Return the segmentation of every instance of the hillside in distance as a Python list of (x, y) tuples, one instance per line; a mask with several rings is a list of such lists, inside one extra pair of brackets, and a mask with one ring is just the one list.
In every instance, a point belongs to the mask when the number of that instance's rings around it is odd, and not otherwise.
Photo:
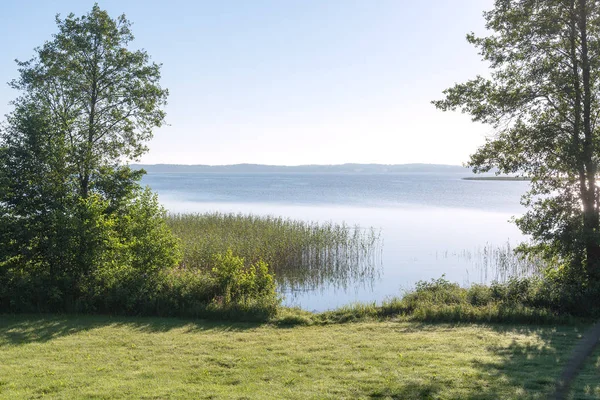
[(360, 164), (348, 163), (350, 164), (332, 165), (312, 165), (284, 166), (253, 164), (217, 165), (190, 165), (168, 164), (132, 164), (131, 167), (135, 169), (143, 169), (150, 173), (263, 173), (289, 173), (342, 174), (346, 173), (357, 174), (383, 174), (406, 173), (454, 173), (471, 174), (470, 169), (457, 165), (429, 164), (396, 164), (392, 165), (382, 164)]

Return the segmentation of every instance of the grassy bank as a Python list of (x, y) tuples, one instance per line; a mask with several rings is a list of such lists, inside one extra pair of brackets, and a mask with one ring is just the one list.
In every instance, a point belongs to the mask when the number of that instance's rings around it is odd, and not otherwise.
[[(490, 286), (476, 285), (465, 288), (441, 278), (434, 280), (417, 282), (414, 289), (401, 297), (391, 298), (380, 303), (360, 303), (352, 304), (333, 310), (320, 313), (311, 313), (295, 308), (279, 308), (277, 314), (271, 318), (270, 322), (280, 325), (319, 325), (361, 321), (393, 319), (414, 322), (488, 323), (547, 324), (574, 324), (585, 320), (570, 313), (556, 308), (555, 303), (562, 304), (556, 301), (557, 291), (545, 281), (535, 278), (509, 281), (505, 283), (494, 283)], [(584, 318), (591, 318), (591, 313)]]
[[(120, 318), (81, 316), (1, 316), (0, 326), (0, 399), (51, 398), (173, 398), (208, 399), (234, 398), (257, 399), (339, 399), (343, 398), (420, 399), (426, 398), (455, 399), (541, 399), (547, 396), (571, 348), (582, 332), (582, 326), (436, 325), (389, 321), (334, 325), (298, 327), (287, 329), (264, 325), (151, 318)], [(597, 385), (596, 381), (582, 376), (581, 385)]]

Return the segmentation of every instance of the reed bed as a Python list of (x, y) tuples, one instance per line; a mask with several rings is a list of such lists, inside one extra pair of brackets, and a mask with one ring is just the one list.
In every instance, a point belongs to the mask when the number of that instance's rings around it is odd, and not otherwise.
[(276, 279), (280, 291), (290, 292), (329, 287), (346, 288), (350, 285), (372, 283), (380, 273), (381, 261), (381, 247), (380, 233), (374, 230), (333, 223), (319, 223), (288, 219), (280, 217), (222, 213), (215, 212), (202, 214), (169, 214), (168, 223), (175, 234), (182, 242), (184, 255), (181, 267), (189, 269), (211, 270), (215, 254), (222, 254), (231, 249), (234, 254), (244, 258), (246, 263), (250, 264), (261, 260), (267, 262)]
[(539, 276), (544, 267), (546, 266), (542, 260), (531, 256), (527, 257), (516, 252), (511, 243), (508, 241), (502, 245), (495, 245), (488, 243), (473, 250), (464, 250), (460, 252), (445, 252), (441, 254), (441, 258), (456, 258), (471, 264), (472, 268), (469, 272), (474, 272), (477, 276), (477, 283), (488, 284), (495, 282), (503, 283), (515, 278), (519, 279)]
[(495, 247), (487, 244), (478, 254), (477, 266), (480, 273), (480, 280), (484, 283), (488, 283), (492, 281), (499, 282), (506, 282), (514, 278), (518, 279), (539, 276), (545, 265), (541, 259), (529, 256), (525, 256), (515, 251), (515, 250), (508, 241), (503, 246)]

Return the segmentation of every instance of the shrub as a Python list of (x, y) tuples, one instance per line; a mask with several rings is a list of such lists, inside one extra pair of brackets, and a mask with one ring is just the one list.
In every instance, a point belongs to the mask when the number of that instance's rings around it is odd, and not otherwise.
[(406, 294), (403, 299), (409, 310), (415, 309), (418, 305), (427, 303), (440, 304), (455, 304), (464, 302), (465, 298), (465, 291), (457, 284), (446, 280), (444, 276), (440, 278), (429, 281), (420, 281), (416, 283), (414, 291)]
[[(468, 288), (463, 288), (456, 284), (442, 278), (418, 282), (413, 291), (406, 293), (404, 297), (387, 299), (380, 306), (373, 303), (354, 304), (334, 310), (312, 315), (300, 314), (297, 311), (279, 316), (274, 320), (278, 324), (282, 324), (281, 320), (286, 321), (290, 324), (331, 323), (341, 323), (368, 319), (399, 318), (407, 320), (427, 322), (493, 322), (516, 323), (573, 323), (572, 313), (559, 310), (556, 301), (562, 290), (550, 290), (548, 280), (536, 278), (514, 279), (505, 283), (494, 283), (490, 286), (474, 285)], [(574, 314), (574, 315), (589, 316), (590, 306), (587, 314)], [(553, 293), (554, 298), (547, 295)]]
[(81, 280), (81, 288), (77, 301), (77, 310), (83, 312), (95, 312), (129, 314), (139, 314), (146, 313), (158, 286), (161, 272), (172, 268), (181, 260), (181, 253), (178, 241), (171, 233), (165, 221), (165, 210), (160, 206), (156, 195), (147, 189), (139, 191), (128, 201), (121, 204), (119, 208), (109, 215), (103, 211), (110, 206), (107, 202), (99, 203), (102, 207), (86, 220), (94, 226), (89, 235), (94, 237), (96, 253), (90, 251), (86, 252), (90, 270)]
[(483, 285), (476, 284), (471, 286), (467, 291), (467, 300), (471, 305), (476, 306), (484, 306), (489, 304), (492, 300), (492, 291), (490, 287)]
[(268, 266), (265, 262), (259, 261), (246, 267), (243, 258), (234, 256), (232, 251), (228, 250), (225, 254), (214, 254), (214, 258), (212, 271), (215, 276), (220, 293), (222, 293), (224, 304), (245, 304), (254, 299), (276, 299), (277, 295), (273, 275), (269, 273)]
[(150, 303), (149, 314), (164, 316), (195, 317), (224, 320), (229, 319), (251, 321), (265, 321), (275, 315), (279, 304), (279, 300), (274, 291), (268, 295), (264, 293), (260, 296), (240, 298), (236, 296), (225, 302), (226, 294), (222, 285), (214, 274), (191, 269), (174, 268), (163, 272), (160, 276), (160, 282), (153, 297), (154, 301)]
[(560, 270), (555, 270), (547, 272), (544, 278), (536, 282), (534, 298), (531, 300), (534, 305), (541, 307), (546, 307), (562, 314), (570, 314), (581, 317), (596, 317), (600, 316), (600, 305), (597, 300), (600, 299), (600, 287), (590, 285), (585, 282), (574, 281)]
[(272, 318), (270, 322), (278, 326), (284, 326), (288, 327), (293, 326), (309, 326), (314, 324), (314, 314), (296, 307), (292, 308), (282, 308), (278, 309), (276, 315)]

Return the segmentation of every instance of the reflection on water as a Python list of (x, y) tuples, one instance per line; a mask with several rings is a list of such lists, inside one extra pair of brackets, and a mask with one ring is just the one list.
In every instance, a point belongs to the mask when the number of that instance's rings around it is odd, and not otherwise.
[(463, 250), (459, 252), (453, 252), (447, 251), (436, 253), (436, 257), (445, 259), (454, 258), (460, 262), (464, 262), (470, 266), (466, 271), (468, 283), (489, 284), (493, 282), (498, 282), (503, 283), (508, 281), (513, 278), (529, 277), (537, 275), (542, 271), (543, 265), (541, 261), (536, 259), (527, 258), (515, 253), (514, 249), (509, 241), (504, 244), (499, 246), (487, 243), (482, 247), (478, 247), (473, 250)]
[[(326, 234), (323, 241), (307, 242), (303, 247), (301, 261), (295, 264), (293, 268), (275, 268), (275, 274), (279, 291), (286, 296), (293, 296), (297, 293), (324, 292), (331, 290), (347, 290), (360, 288), (371, 291), (380, 278), (382, 270), (382, 256), (383, 248), (379, 232), (372, 228), (366, 229), (357, 226), (351, 228), (343, 225), (342, 237), (332, 237), (329, 241)], [(336, 236), (340, 232), (331, 232)]]
[[(160, 200), (172, 212), (216, 212), (279, 216), (297, 220), (335, 223), (374, 229), (381, 234), (379, 243), (373, 250), (361, 255), (350, 255), (361, 267), (344, 276), (341, 284), (321, 279), (295, 284), (283, 283), (286, 304), (299, 306), (309, 310), (325, 310), (356, 302), (380, 301), (414, 287), (415, 282), (445, 276), (449, 280), (464, 285), (479, 282), (501, 281), (530, 268), (511, 256), (513, 247), (526, 239), (509, 219), (522, 213), (518, 200), (527, 187), (527, 182), (462, 181), (459, 177), (431, 176), (296, 176), (275, 177), (271, 176), (197, 177), (187, 175), (170, 181), (164, 176), (148, 176), (144, 180), (158, 192)], [(325, 263), (334, 271), (348, 270), (348, 266), (334, 261)], [(325, 259), (344, 249), (333, 249), (319, 257)], [(368, 279), (360, 279), (363, 272)]]
[[(353, 302), (381, 301), (387, 297), (397, 295), (413, 287), (415, 282), (445, 275), (447, 279), (465, 285), (475, 283), (482, 272), (482, 267), (502, 258), (489, 249), (516, 245), (524, 238), (515, 225), (508, 222), (512, 214), (489, 212), (478, 210), (408, 206), (400, 208), (370, 208), (335, 206), (308, 206), (261, 204), (180, 202), (163, 195), (161, 199), (168, 209), (178, 212), (214, 212), (285, 216), (297, 220), (355, 224), (362, 227), (372, 227), (381, 234), (378, 247), (369, 253), (371, 265), (378, 266), (372, 280), (347, 280), (341, 285), (323, 281), (318, 284), (308, 284), (301, 288), (297, 285), (283, 290), (286, 305), (298, 306), (310, 310), (322, 310), (334, 308)], [(491, 269), (487, 269), (489, 278)]]

